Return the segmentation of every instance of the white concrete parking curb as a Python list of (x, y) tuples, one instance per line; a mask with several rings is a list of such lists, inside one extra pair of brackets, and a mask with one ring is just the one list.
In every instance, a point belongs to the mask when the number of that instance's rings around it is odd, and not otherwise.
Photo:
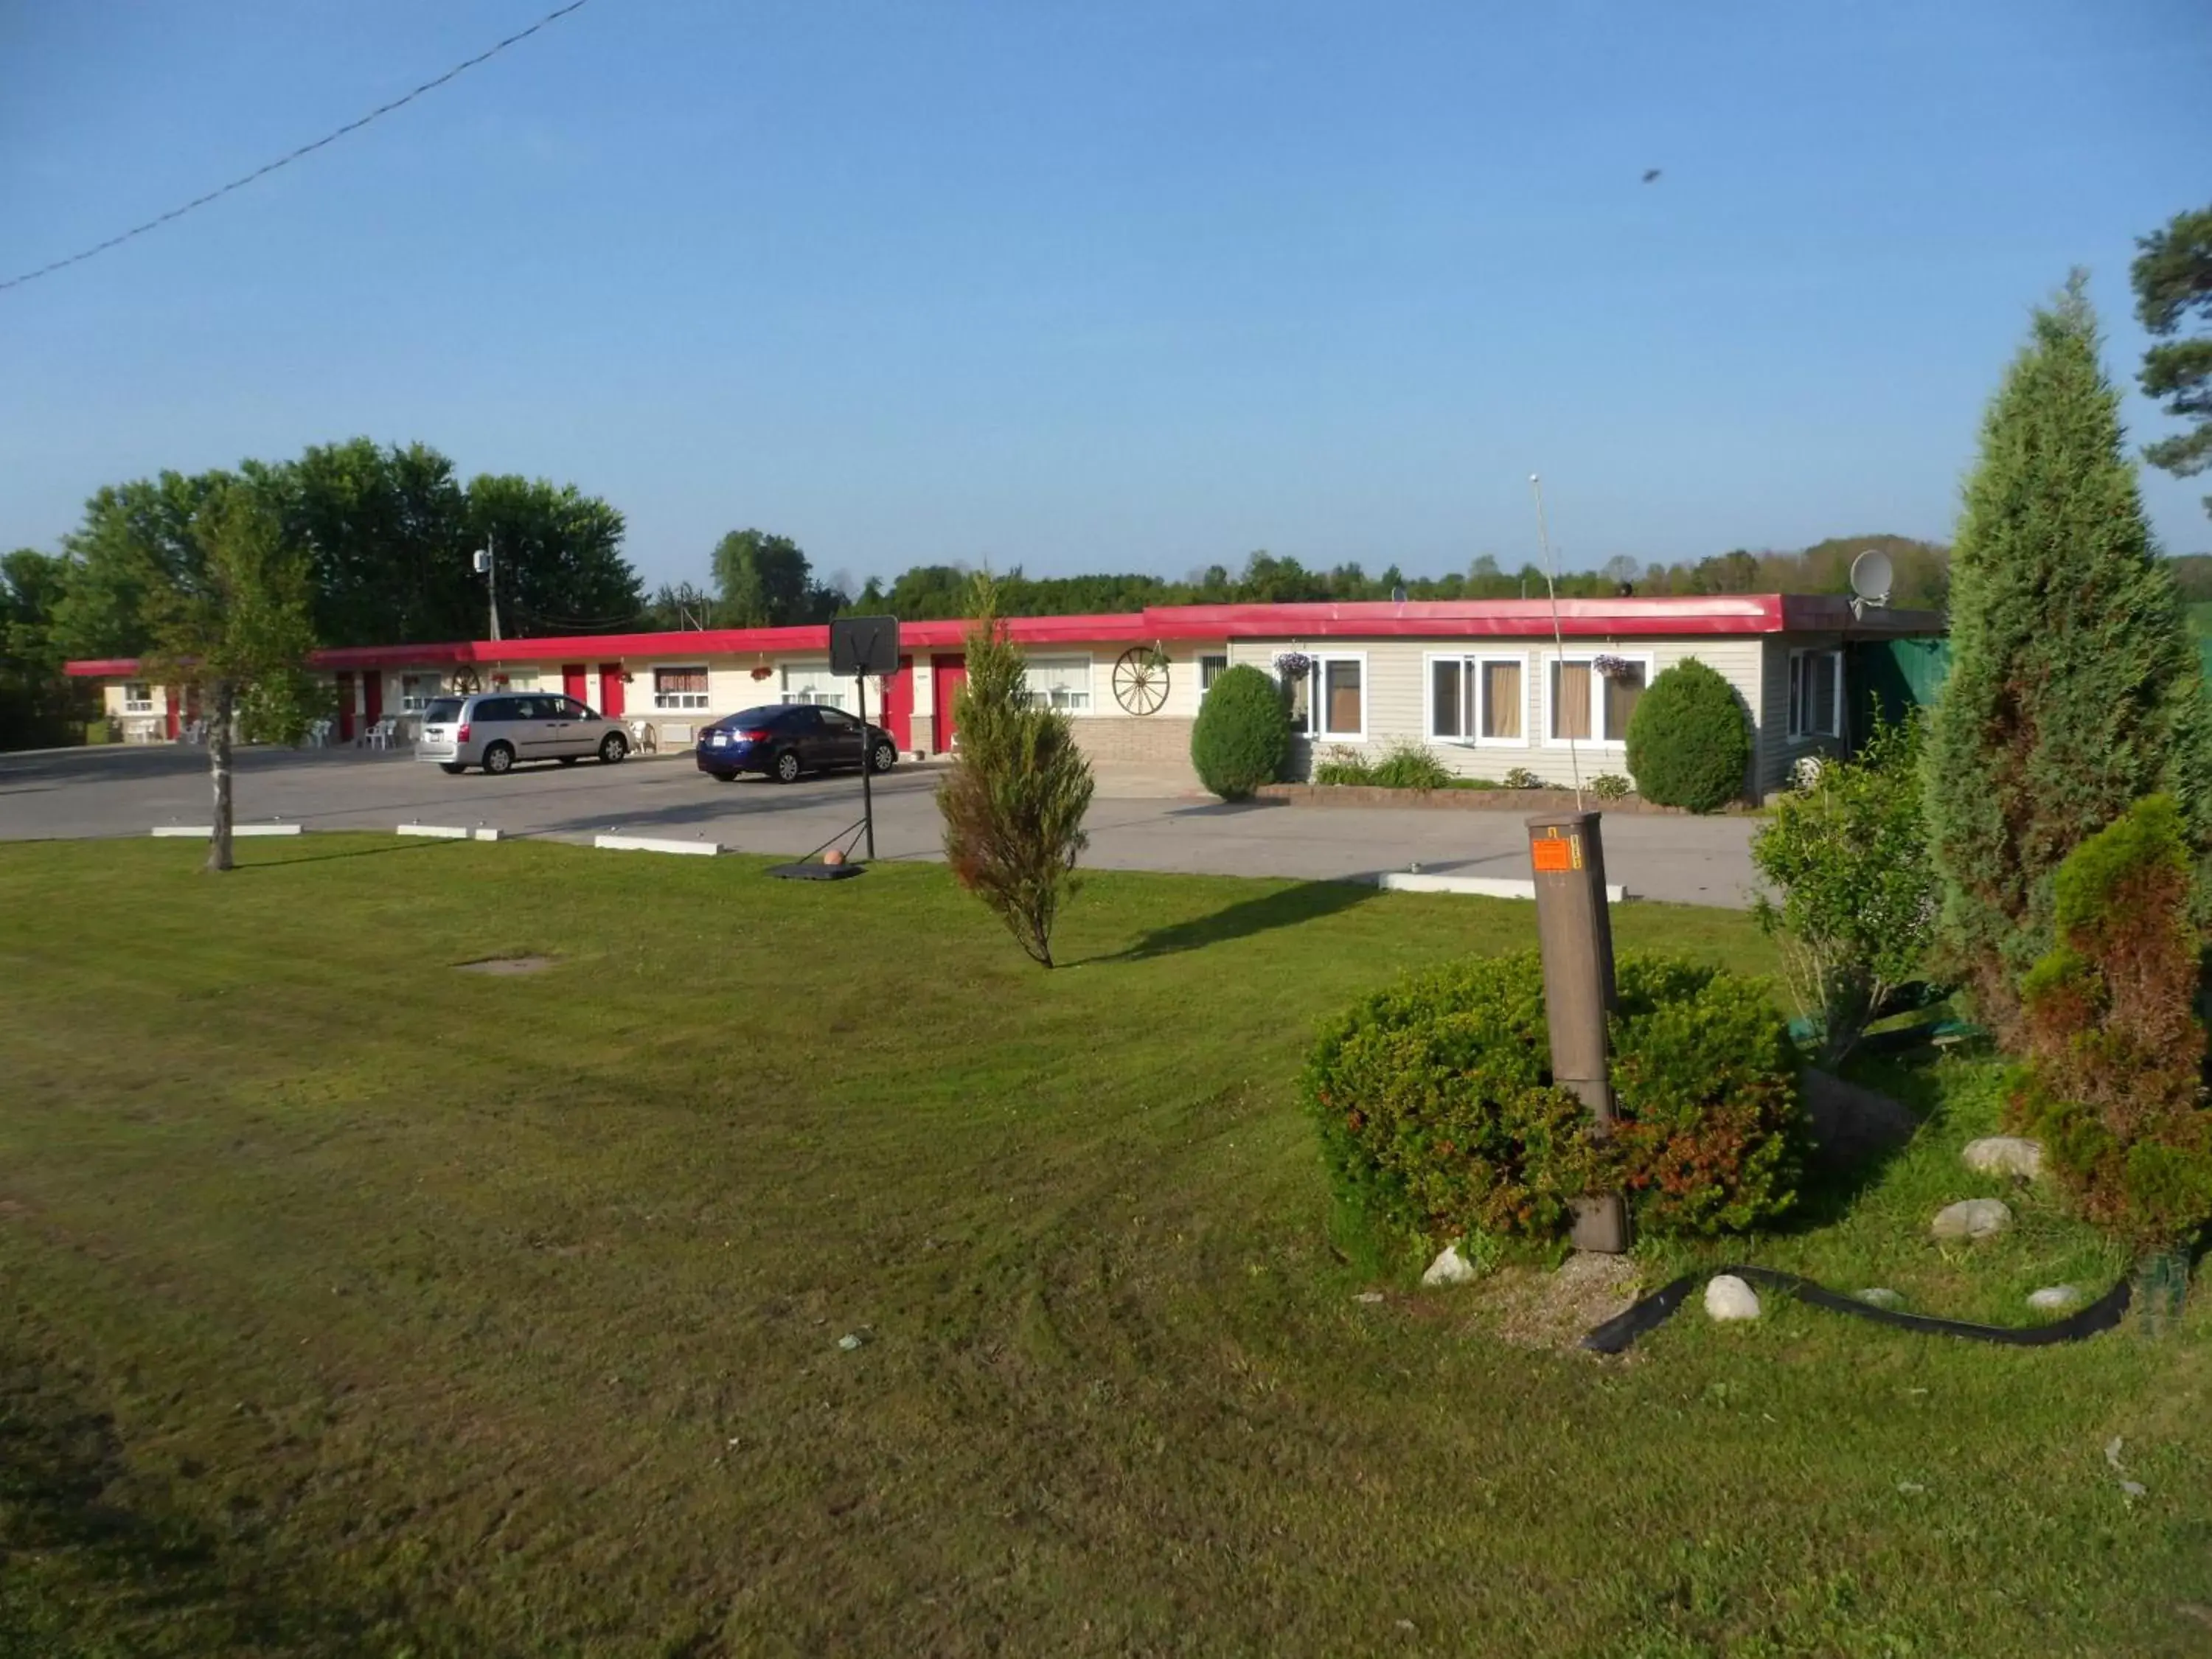
[[(302, 825), (296, 823), (234, 824), (231, 833), (234, 837), (298, 836), (302, 833)], [(214, 833), (212, 825), (168, 825), (152, 828), (151, 834), (155, 838), (175, 838), (210, 839)]]
[(410, 823), (397, 826), (395, 834), (455, 840), (474, 840), (479, 842), (498, 842), (502, 833), (495, 828), (477, 827), (472, 830), (465, 827)]
[(596, 848), (614, 850), (630, 850), (670, 854), (708, 856), (718, 855), (721, 850), (718, 843), (701, 841), (688, 842), (659, 838), (615, 835), (596, 835), (592, 844)]
[[(1379, 875), (1376, 884), (1386, 890), (1459, 894), (1534, 901), (1535, 895), (1534, 880), (1503, 878), (1468, 877), (1394, 872)], [(1609, 902), (1621, 902), (1628, 897), (1622, 885), (1607, 884), (1605, 896)]]

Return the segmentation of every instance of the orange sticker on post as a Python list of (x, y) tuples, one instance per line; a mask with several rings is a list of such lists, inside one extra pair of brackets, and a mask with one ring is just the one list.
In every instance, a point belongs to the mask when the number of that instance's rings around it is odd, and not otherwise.
[(1536, 839), (1531, 842), (1532, 865), (1536, 873), (1565, 873), (1582, 868), (1578, 836), (1571, 834), (1565, 836), (1551, 836)]

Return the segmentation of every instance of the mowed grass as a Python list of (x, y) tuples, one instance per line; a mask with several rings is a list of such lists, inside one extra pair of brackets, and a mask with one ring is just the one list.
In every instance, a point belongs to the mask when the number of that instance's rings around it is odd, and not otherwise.
[[(884, 866), (839, 885), (770, 882), (757, 864), (326, 836), (240, 846), (246, 868), (211, 879), (181, 843), (21, 846), (0, 853), (0, 1653), (1364, 1653), (1900, 1655), (2203, 1652), (2212, 1641), (2212, 1370), (2201, 1305), (2175, 1340), (2009, 1351), (1919, 1338), (1784, 1304), (1747, 1330), (1680, 1316), (1622, 1363), (1523, 1351), (1493, 1340), (1465, 1291), (1365, 1304), (1293, 1086), (1315, 1022), (1407, 967), (1533, 942), (1526, 907), (1317, 884), (1097, 874), (1065, 916), (1060, 971), (1038, 971), (939, 869)], [(1920, 1241), (1918, 1200), (1871, 1191), (1826, 1231), (1744, 1247), (1781, 1265), (1880, 1263), (1925, 1304), (1971, 1271)], [(1617, 912), (1620, 945), (1680, 949), (1761, 970), (1766, 951), (1742, 915), (1636, 904)], [(532, 977), (457, 974), (455, 963), (530, 952), (559, 963)], [(2116, 1436), (2140, 1498), (2124, 1493), (2103, 1449)]]

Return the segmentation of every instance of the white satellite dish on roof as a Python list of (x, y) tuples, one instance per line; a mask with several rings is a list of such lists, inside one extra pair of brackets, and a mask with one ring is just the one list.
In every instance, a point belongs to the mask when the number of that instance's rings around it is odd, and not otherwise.
[(1893, 562), (1886, 553), (1877, 549), (1868, 549), (1855, 556), (1848, 576), (1853, 596), (1852, 605), (1855, 613), (1868, 606), (1882, 607), (1887, 605), (1894, 579)]

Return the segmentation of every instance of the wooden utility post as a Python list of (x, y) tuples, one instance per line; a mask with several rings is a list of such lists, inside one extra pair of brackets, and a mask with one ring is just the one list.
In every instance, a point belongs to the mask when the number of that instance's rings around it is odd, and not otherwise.
[[(1600, 1136), (1609, 1133), (1615, 1115), (1609, 1080), (1607, 1021), (1615, 1003), (1615, 979), (1598, 812), (1577, 811), (1528, 818), (1553, 1079), (1585, 1102)], [(1590, 1194), (1576, 1201), (1572, 1242), (1577, 1249), (1620, 1254), (1629, 1247), (1626, 1207), (1619, 1194)]]

